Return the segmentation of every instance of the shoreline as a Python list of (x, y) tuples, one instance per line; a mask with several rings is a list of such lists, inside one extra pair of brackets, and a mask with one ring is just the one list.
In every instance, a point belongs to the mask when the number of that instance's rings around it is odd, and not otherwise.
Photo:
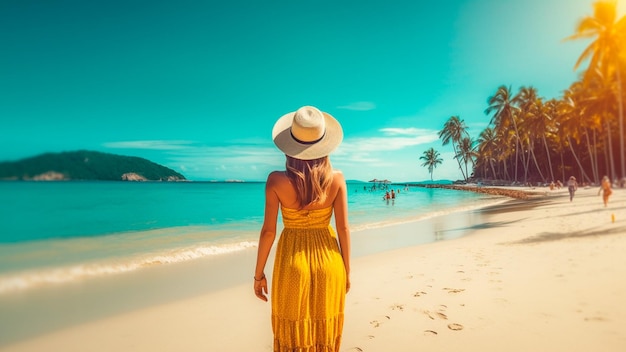
[[(501, 196), (504, 196), (517, 199), (530, 199), (536, 197), (547, 196), (549, 191), (547, 190), (544, 191), (536, 190), (535, 187), (528, 188), (509, 186), (477, 186), (466, 184), (468, 185), (442, 184), (417, 184), (411, 186), (415, 187), (432, 188), (437, 188), (461, 191), (467, 191), (477, 193)], [(546, 187), (538, 187), (542, 189)]]
[[(555, 192), (537, 201), (511, 200), (499, 206), (483, 209), (483, 221), (466, 229), (472, 233), (456, 239), (418, 245), (355, 257), (353, 261), (352, 289), (347, 297), (345, 329), (341, 351), (413, 351), (417, 346), (433, 351), (461, 350), (570, 351), (604, 350), (617, 351), (626, 344), (626, 334), (621, 327), (626, 321), (626, 308), (621, 308), (621, 301), (626, 292), (626, 283), (614, 279), (625, 276), (626, 269), (619, 265), (626, 247), (626, 191), (615, 190), (607, 209), (603, 208), (595, 188), (579, 190), (571, 203), (564, 192)], [(191, 351), (212, 350), (271, 351), (270, 305), (257, 300), (252, 294), (251, 283), (243, 283), (221, 290), (127, 311), (118, 314), (76, 324), (0, 347), (0, 351), (34, 351), (44, 349), (71, 351), (91, 350), (96, 351), (124, 350), (161, 351), (184, 349)], [(408, 228), (395, 226), (373, 230), (389, 235)], [(618, 215), (614, 223), (610, 221), (610, 214)], [(447, 231), (457, 231), (460, 226), (451, 226)]]
[[(97, 280), (106, 276), (124, 275), (156, 266), (184, 263), (196, 260), (200, 261), (232, 254), (245, 253), (248, 248), (256, 248), (260, 223), (252, 230), (246, 227), (237, 231), (233, 227), (213, 230), (199, 226), (189, 226), (114, 233), (102, 236), (70, 238), (51, 243), (48, 239), (21, 243), (10, 243), (4, 247), (0, 246), (0, 257), (3, 252), (6, 258), (19, 258), (23, 252), (22, 258), (30, 258), (14, 268), (0, 273), (0, 311), (3, 296), (54, 286), (69, 285), (82, 281)], [(392, 211), (388, 220), (366, 223), (351, 223), (352, 233), (369, 237), (380, 237), (379, 230), (391, 226), (412, 226), (409, 224), (422, 223), (429, 229), (422, 232), (442, 232), (441, 227), (447, 227), (446, 220), (442, 225), (439, 219), (447, 218), (454, 222), (460, 214), (467, 214), (492, 205), (506, 202), (510, 197), (496, 195), (496, 197), (484, 197), (480, 200), (425, 212), (417, 208), (410, 217), (394, 217)], [(386, 250), (445, 239), (445, 236), (436, 236), (430, 240), (422, 238), (404, 238), (397, 236), (396, 240), (399, 244)], [(197, 238), (205, 233), (222, 236), (222, 241), (204, 242), (190, 242), (187, 246), (182, 246), (185, 242), (184, 238)], [(179, 244), (173, 248), (156, 247), (151, 250), (145, 250), (156, 242), (166, 239), (167, 236), (176, 237)], [(33, 253), (43, 253), (45, 259), (37, 258), (39, 265), (32, 265)], [(110, 254), (97, 257), (92, 257), (97, 249)], [(465, 221), (470, 222), (481, 221), (470, 217)], [(123, 249), (118, 243), (128, 242)], [(407, 212), (405, 204), (401, 212)], [(145, 241), (148, 238), (153, 238), (152, 242)], [(115, 255), (110, 255), (114, 251), (120, 251)], [(278, 232), (283, 227), (279, 223)], [(378, 249), (367, 253), (382, 251)]]

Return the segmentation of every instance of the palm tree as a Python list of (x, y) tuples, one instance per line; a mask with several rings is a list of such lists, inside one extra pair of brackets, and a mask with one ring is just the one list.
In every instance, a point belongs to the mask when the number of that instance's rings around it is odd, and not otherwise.
[(582, 137), (582, 126), (584, 125), (582, 112), (575, 99), (567, 95), (570, 93), (566, 90), (565, 100), (558, 107), (560, 116), (559, 121), (559, 132), (562, 138), (562, 142), (567, 141), (567, 144), (580, 170), (581, 178), (582, 180), (592, 181), (585, 172), (584, 168), (576, 150), (575, 146), (578, 146)]
[[(457, 116), (451, 116), (444, 124), (443, 130), (439, 131), (439, 136), (442, 140), (442, 145), (444, 146), (451, 142), (454, 150), (455, 156), (458, 154), (457, 145), (463, 137), (468, 136), (467, 127), (462, 119)], [(467, 177), (462, 168), (460, 159), (456, 158), (460, 169), (464, 179), (467, 181)]]
[(515, 117), (515, 112), (519, 109), (514, 105), (510, 87), (502, 85), (497, 90), (495, 94), (488, 99), (489, 107), (484, 111), (487, 115), (494, 113), (490, 123), (494, 124), (495, 128), (505, 130), (509, 128), (509, 122), (513, 125), (515, 133), (516, 148), (515, 149), (515, 168), (514, 181), (517, 182), (517, 175), (518, 177), (517, 167), (519, 158), (520, 142), (519, 134)]
[(487, 163), (491, 170), (493, 175), (494, 181), (497, 177), (497, 175), (493, 164), (496, 159), (496, 155), (498, 155), (498, 143), (497, 136), (495, 132), (491, 127), (487, 127), (486, 129), (482, 131), (477, 142), (478, 144), (478, 154), (477, 159)]
[(440, 156), (439, 152), (435, 150), (432, 147), (427, 150), (423, 152), (423, 154), (420, 158), (420, 160), (424, 160), (424, 163), (420, 166), (427, 167), (431, 177), (431, 181), (433, 181), (433, 173), (434, 167), (435, 169), (437, 165), (442, 163), (444, 161), (438, 156)]
[(535, 134), (539, 131), (543, 131), (541, 134), (542, 141), (545, 148), (551, 180), (554, 181), (554, 175), (550, 152), (546, 135), (555, 133), (554, 120), (556, 116), (556, 109), (557, 103), (555, 99), (551, 99), (544, 104), (540, 99), (536, 108), (537, 110), (535, 114), (537, 115), (535, 130)]
[(513, 101), (519, 108), (519, 118), (523, 126), (517, 126), (521, 130), (520, 141), (523, 149), (524, 140), (528, 148), (528, 152), (530, 155), (526, 156), (524, 152), (522, 152), (522, 161), (525, 167), (524, 174), (524, 183), (527, 183), (528, 171), (528, 165), (532, 156), (536, 167), (541, 176), (542, 180), (545, 182), (543, 175), (538, 165), (534, 152), (534, 139), (531, 133), (531, 129), (529, 125), (532, 125), (534, 117), (533, 113), (537, 106), (538, 97), (536, 88), (532, 87), (521, 87), (519, 93), (514, 97)]
[[(586, 131), (591, 130), (594, 137), (593, 149), (591, 141), (587, 141), (590, 156), (592, 156), (592, 163), (597, 159), (597, 152), (594, 150), (596, 145), (595, 138), (596, 133), (599, 132), (603, 137), (604, 145), (608, 155), (608, 167), (606, 173), (614, 177), (616, 173), (613, 151), (613, 132), (615, 129), (613, 116), (615, 116), (615, 110), (613, 102), (615, 101), (612, 87), (608, 79), (599, 70), (595, 70), (595, 75), (589, 75), (585, 81), (573, 85), (572, 96), (581, 107), (584, 112), (584, 119), (583, 129)], [(599, 174), (597, 171), (597, 165), (592, 165), (594, 172), (594, 181), (600, 183)], [(589, 133), (585, 133), (587, 140)]]
[(459, 143), (458, 153), (454, 156), (459, 160), (462, 160), (465, 166), (465, 174), (469, 176), (467, 167), (468, 163), (472, 163), (472, 169), (476, 165), (474, 161), (478, 155), (475, 149), (475, 141), (468, 137), (463, 137)]
[(622, 177), (626, 177), (626, 162), (624, 140), (624, 117), (622, 96), (621, 67), (624, 59), (620, 59), (626, 42), (626, 15), (617, 20), (617, 2), (608, 0), (594, 2), (594, 15), (583, 18), (579, 23), (575, 34), (565, 40), (595, 38), (583, 52), (574, 66), (575, 71), (583, 61), (590, 59), (589, 67), (586, 71), (585, 78), (592, 74), (594, 69), (599, 68), (603, 75), (616, 77), (617, 85), (615, 92), (618, 108), (618, 118), (620, 142), (621, 173)]

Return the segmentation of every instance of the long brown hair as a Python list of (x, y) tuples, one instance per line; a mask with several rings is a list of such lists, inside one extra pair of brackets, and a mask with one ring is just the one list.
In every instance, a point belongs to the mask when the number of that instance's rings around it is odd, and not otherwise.
[(297, 159), (286, 155), (286, 175), (295, 186), (299, 204), (301, 208), (313, 203), (321, 203), (326, 200), (327, 194), (332, 181), (333, 173), (329, 157), (327, 156), (318, 159), (308, 160)]

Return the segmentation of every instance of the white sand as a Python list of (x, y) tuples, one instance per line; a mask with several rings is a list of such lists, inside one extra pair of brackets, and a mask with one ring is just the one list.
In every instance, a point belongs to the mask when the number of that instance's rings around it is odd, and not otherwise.
[[(485, 225), (470, 236), (353, 259), (352, 290), (348, 295), (342, 351), (624, 351), (626, 344), (626, 307), (622, 302), (626, 295), (626, 190), (615, 190), (608, 208), (604, 208), (596, 189), (579, 189), (574, 200), (570, 203), (565, 191), (552, 192), (548, 201), (531, 210), (520, 207), (517, 211), (488, 215)], [(0, 348), (6, 351), (271, 351), (270, 305), (255, 299), (250, 284), (194, 298), (147, 308), (71, 327)], [(388, 227), (379, 230), (389, 232), (398, 228)]]

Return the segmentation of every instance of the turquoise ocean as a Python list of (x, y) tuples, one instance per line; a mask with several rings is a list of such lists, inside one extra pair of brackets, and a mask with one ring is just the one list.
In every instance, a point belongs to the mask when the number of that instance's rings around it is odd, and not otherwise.
[[(35, 290), (40, 287), (79, 281), (93, 277), (112, 276), (140, 270), (144, 268), (191, 261), (202, 258), (222, 256), (257, 246), (258, 235), (263, 219), (264, 183), (174, 182), (0, 182), (0, 298), (6, 293)], [(468, 211), (502, 201), (501, 197), (492, 197), (475, 193), (392, 184), (385, 186), (398, 192), (396, 200), (386, 201), (382, 198), (385, 191), (371, 183), (351, 181), (348, 185), (349, 213), (355, 255), (366, 254), (358, 251), (360, 236), (371, 229), (402, 223), (416, 222), (444, 215)], [(378, 238), (374, 251), (430, 242), (448, 237), (435, 236), (430, 230), (412, 232), (411, 238), (390, 238), (395, 244), (385, 246), (386, 238)]]

